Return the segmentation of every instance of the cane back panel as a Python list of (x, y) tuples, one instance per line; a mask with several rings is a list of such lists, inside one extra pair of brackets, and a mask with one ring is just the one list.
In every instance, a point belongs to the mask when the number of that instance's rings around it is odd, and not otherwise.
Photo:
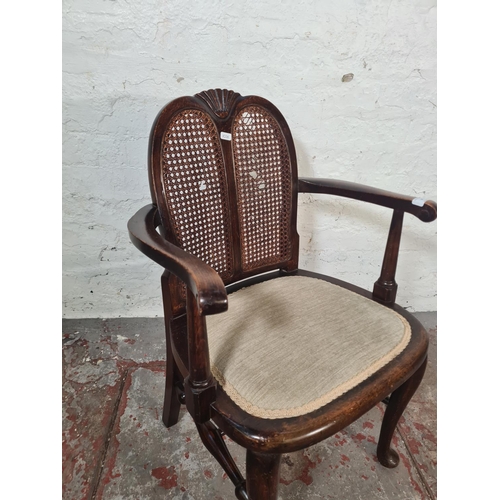
[(163, 189), (168, 210), (169, 223), (178, 244), (187, 251), (197, 256), (216, 270), (224, 280), (232, 276), (232, 248), (230, 242), (227, 183), (224, 173), (224, 165), (216, 127), (208, 114), (198, 110), (182, 110), (173, 117), (163, 137), (161, 165)]
[[(297, 179), (295, 150), (289, 129), (281, 113), (267, 100), (255, 96), (243, 97), (231, 91), (217, 89), (174, 100), (160, 111), (151, 131), (149, 160), (150, 182), (153, 201), (158, 207), (165, 237), (182, 248), (198, 257), (216, 270), (227, 284), (251, 275), (277, 268), (292, 270), (298, 266), (298, 236), (296, 230)], [(171, 292), (174, 309), (182, 309), (182, 289), (176, 279), (172, 278)]]
[(257, 106), (245, 106), (233, 120), (233, 153), (238, 203), (238, 212), (241, 240), (242, 267), (245, 272), (266, 265), (291, 260), (291, 246), (290, 223), (292, 204), (291, 176), (290, 159), (286, 141), (275, 118), (266, 110)]

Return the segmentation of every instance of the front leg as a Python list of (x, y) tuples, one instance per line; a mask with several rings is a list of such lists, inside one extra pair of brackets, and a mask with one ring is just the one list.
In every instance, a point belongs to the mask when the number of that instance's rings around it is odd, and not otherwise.
[(389, 468), (393, 468), (397, 466), (399, 462), (399, 455), (390, 445), (396, 426), (402, 414), (413, 395), (419, 386), (425, 372), (427, 361), (427, 356), (419, 368), (410, 378), (391, 394), (383, 419), (377, 450), (377, 456), (380, 463), (384, 466)]
[(251, 450), (247, 450), (246, 461), (246, 468), (247, 476), (246, 481), (249, 500), (277, 500), (278, 496), (279, 472), (280, 468), (281, 454), (259, 453)]

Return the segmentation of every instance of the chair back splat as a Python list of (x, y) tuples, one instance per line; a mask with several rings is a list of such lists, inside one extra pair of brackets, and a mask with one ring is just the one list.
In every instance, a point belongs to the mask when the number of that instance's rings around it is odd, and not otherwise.
[[(152, 127), (149, 149), (149, 172), (152, 200), (158, 208), (165, 237), (171, 242), (198, 257), (217, 271), (226, 285), (250, 276), (275, 269), (290, 271), (297, 269), (299, 240), (296, 228), (297, 208), (297, 167), (295, 150), (289, 127), (279, 110), (269, 101), (257, 96), (244, 97), (232, 91), (217, 89), (173, 100), (161, 110)], [(185, 291), (173, 274), (170, 278), (174, 314), (184, 310)]]

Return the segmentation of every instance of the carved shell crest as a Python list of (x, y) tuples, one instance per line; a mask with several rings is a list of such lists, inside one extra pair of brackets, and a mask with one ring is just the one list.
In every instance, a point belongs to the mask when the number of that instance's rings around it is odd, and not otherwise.
[(196, 97), (200, 98), (206, 102), (206, 103), (217, 116), (221, 118), (226, 118), (230, 112), (235, 101), (240, 94), (231, 90), (223, 89), (213, 89), (196, 94)]

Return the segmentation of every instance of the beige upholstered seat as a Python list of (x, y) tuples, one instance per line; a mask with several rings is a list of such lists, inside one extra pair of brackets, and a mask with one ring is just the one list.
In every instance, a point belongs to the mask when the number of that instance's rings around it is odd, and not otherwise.
[(234, 402), (250, 414), (264, 418), (282, 418), (302, 415), (322, 407), (366, 379), (402, 352), (410, 340), (411, 330), (407, 321), (394, 311), (346, 289), (322, 280), (303, 276), (289, 276), (271, 280), (242, 289), (230, 295), (228, 312), (207, 317), (210, 355), (213, 373), (219, 383)]

